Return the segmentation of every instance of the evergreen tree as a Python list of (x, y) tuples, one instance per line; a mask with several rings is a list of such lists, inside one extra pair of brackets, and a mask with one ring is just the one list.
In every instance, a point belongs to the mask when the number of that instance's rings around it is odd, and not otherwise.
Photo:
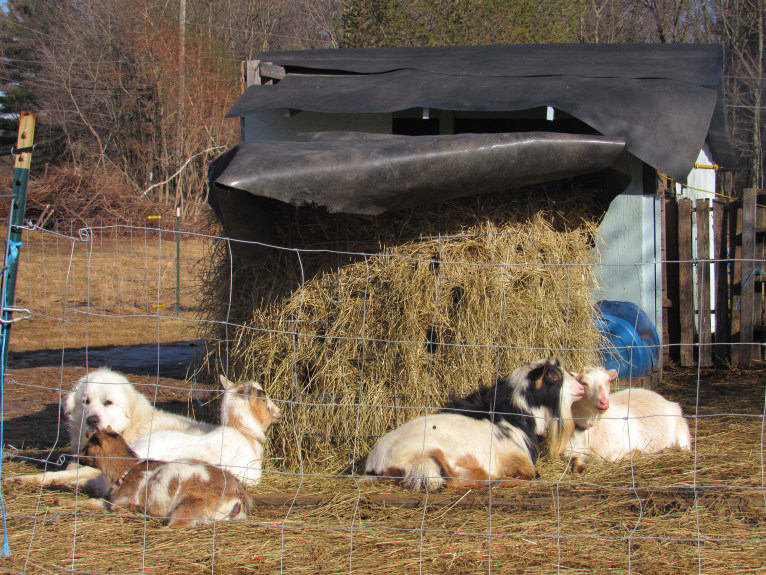
[(34, 95), (30, 88), (30, 84), (39, 67), (36, 63), (34, 52), (29, 46), (29, 37), (24, 28), (30, 24), (33, 17), (34, 7), (31, 2), (12, 0), (7, 3), (5, 11), (0, 16), (0, 91), (0, 145), (4, 150), (15, 144), (17, 135), (19, 113), (24, 110), (34, 111), (37, 107)]
[(510, 3), (503, 0), (346, 0), (342, 6), (343, 47), (386, 46), (404, 46), (576, 42), (579, 38), (584, 0), (520, 0)]
[[(41, 69), (37, 47), (37, 43), (46, 36), (49, 23), (46, 17), (46, 0), (8, 0), (0, 14), (0, 148), (6, 150), (15, 145), (17, 140), (19, 115), (21, 111), (38, 112), (39, 106), (37, 85)], [(36, 142), (41, 143), (42, 135), (45, 134), (45, 142), (35, 153), (35, 160), (33, 170), (38, 169), (46, 162), (61, 152), (60, 138), (55, 137), (60, 132), (48, 126), (45, 118), (38, 117), (36, 132)]]

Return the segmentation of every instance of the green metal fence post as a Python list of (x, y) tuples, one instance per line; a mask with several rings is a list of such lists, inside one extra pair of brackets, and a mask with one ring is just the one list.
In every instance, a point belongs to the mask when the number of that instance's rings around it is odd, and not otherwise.
[[(27, 185), (31, 163), (32, 151), (26, 151), (15, 156), (12, 191), (13, 195), (5, 252), (2, 294), (3, 313), (2, 317), (4, 346), (2, 360), (4, 366), (7, 355), (7, 342), (9, 335), (13, 311), (7, 309), (13, 307), (15, 302), (15, 290), (18, 266), (18, 257), (22, 234), (27, 196)], [(33, 147), (36, 118), (34, 114), (22, 112), (20, 117), (17, 144), (18, 149), (28, 149)]]
[[(2, 479), (3, 437), (4, 426), (5, 372), (9, 337), (13, 318), (19, 249), (21, 245), (21, 236), (27, 198), (26, 191), (34, 141), (35, 115), (23, 111), (20, 116), (17, 143), (17, 149), (24, 150), (16, 155), (14, 167), (11, 206), (5, 249), (4, 266), (2, 272), (2, 287), (0, 291), (0, 302), (2, 310), (0, 333), (0, 479)], [(10, 551), (6, 522), (5, 503), (0, 489), (0, 506), (2, 513), (2, 545), (0, 553), (3, 557), (9, 557)]]

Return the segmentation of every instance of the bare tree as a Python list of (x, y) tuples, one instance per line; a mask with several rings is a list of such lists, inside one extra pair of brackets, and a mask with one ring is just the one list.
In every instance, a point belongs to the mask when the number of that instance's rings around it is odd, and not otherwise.
[(721, 29), (720, 32), (727, 51), (726, 65), (730, 125), (739, 154), (747, 167), (746, 186), (763, 187), (766, 181), (764, 175), (764, 139), (766, 135), (762, 119), (764, 104), (764, 46), (766, 31), (764, 20), (766, 9), (766, 0), (720, 0), (716, 6)]

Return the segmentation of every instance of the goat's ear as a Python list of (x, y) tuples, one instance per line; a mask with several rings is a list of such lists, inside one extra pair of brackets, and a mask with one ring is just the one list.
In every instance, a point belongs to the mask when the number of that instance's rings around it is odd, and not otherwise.
[(614, 369), (611, 369), (607, 371), (607, 372), (609, 379), (610, 382), (616, 380), (618, 377), (618, 371)]
[(561, 369), (558, 365), (552, 365), (545, 370), (543, 374), (543, 378), (546, 383), (550, 385), (557, 385), (563, 383), (563, 373)]
[(219, 376), (219, 381), (222, 387), (226, 390), (228, 390), (235, 386), (235, 384), (228, 379), (227, 379), (225, 375), (221, 374)]
[(268, 410), (272, 417), (274, 422), (279, 421), (282, 415), (281, 410), (274, 402), (267, 398), (266, 403)]
[(90, 437), (86, 443), (85, 447), (86, 449), (88, 445), (101, 446), (102, 446), (101, 437), (99, 432), (98, 432), (94, 434), (90, 436)]

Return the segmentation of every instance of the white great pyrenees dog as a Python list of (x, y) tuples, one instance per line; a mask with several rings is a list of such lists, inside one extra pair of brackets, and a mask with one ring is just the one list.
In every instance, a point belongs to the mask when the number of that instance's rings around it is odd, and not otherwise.
[[(121, 435), (129, 445), (138, 438), (155, 430), (174, 430), (201, 435), (210, 431), (216, 426), (154, 408), (146, 397), (136, 390), (126, 377), (105, 367), (90, 372), (78, 380), (66, 397), (63, 408), (72, 454), (77, 455), (86, 444), (89, 436), (95, 432), (110, 430)], [(98, 469), (71, 463), (66, 469), (17, 477), (18, 482), (39, 484), (78, 486), (98, 497), (106, 494), (106, 485)]]

